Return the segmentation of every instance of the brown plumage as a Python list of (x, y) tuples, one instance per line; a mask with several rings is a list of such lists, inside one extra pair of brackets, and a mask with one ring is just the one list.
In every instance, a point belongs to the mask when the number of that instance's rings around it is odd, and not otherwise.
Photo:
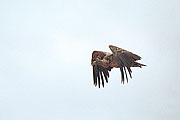
[[(132, 73), (131, 67), (139, 67), (146, 66), (146, 65), (136, 62), (136, 61), (141, 59), (141, 57), (133, 53), (118, 47), (111, 45), (109, 45), (109, 47), (112, 52), (112, 54), (107, 52), (97, 51), (93, 51), (92, 55), (91, 64), (93, 67), (93, 75), (94, 85), (99, 87), (100, 89), (101, 83), (104, 88), (104, 82), (105, 80), (107, 84), (108, 83), (109, 73), (110, 72), (112, 68), (120, 68), (121, 76), (121, 83), (123, 83), (124, 85), (125, 78), (124, 78), (126, 75), (126, 79), (128, 83), (128, 78), (126, 70), (127, 70), (131, 78), (132, 78), (131, 72)], [(124, 75), (125, 73), (125, 76)]]

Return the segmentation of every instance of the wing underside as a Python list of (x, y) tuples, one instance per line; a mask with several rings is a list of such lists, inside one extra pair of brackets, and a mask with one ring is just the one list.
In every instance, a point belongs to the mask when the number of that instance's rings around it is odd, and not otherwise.
[(94, 65), (96, 66), (93, 66), (93, 75), (94, 85), (97, 86), (97, 84), (100, 89), (101, 83), (104, 88), (104, 84), (105, 82), (108, 83), (109, 73), (109, 72), (112, 68), (113, 67), (105, 68), (103, 67), (98, 65)]

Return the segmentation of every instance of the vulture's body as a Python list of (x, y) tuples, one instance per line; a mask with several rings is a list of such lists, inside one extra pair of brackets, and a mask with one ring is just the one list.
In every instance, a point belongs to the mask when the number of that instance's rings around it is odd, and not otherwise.
[(93, 67), (93, 75), (94, 85), (96, 86), (98, 85), (100, 89), (101, 83), (104, 88), (104, 81), (105, 79), (107, 83), (108, 82), (109, 74), (109, 70), (110, 72), (112, 68), (120, 68), (121, 76), (121, 82), (124, 83), (124, 74), (126, 75), (126, 79), (128, 83), (128, 78), (126, 70), (126, 68), (128, 72), (131, 78), (132, 78), (131, 74), (132, 72), (130, 67), (139, 67), (144, 66), (146, 65), (136, 62), (136, 61), (141, 59), (141, 57), (133, 53), (128, 51), (121, 48), (119, 48), (115, 46), (109, 45), (109, 47), (112, 52), (112, 53), (105, 52), (99, 51), (93, 51), (92, 56), (91, 64)]

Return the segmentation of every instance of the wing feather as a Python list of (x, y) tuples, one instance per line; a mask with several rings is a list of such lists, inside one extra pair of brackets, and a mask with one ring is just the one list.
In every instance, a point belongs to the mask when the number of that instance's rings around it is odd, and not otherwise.
[(97, 86), (97, 74), (96, 76), (97, 71), (96, 70), (96, 66), (93, 66), (93, 77), (94, 85)]
[(124, 73), (123, 69), (124, 65), (122, 60), (118, 57), (115, 57), (115, 59), (117, 63), (120, 68), (121, 76), (121, 83), (125, 84), (124, 83)]
[(127, 74), (126, 69), (127, 68), (123, 67), (125, 72), (127, 82), (128, 84), (128, 78)]
[(106, 81), (107, 84), (108, 82), (108, 80), (109, 74), (107, 70), (108, 69), (106, 69), (102, 67), (102, 71)]
[(129, 66), (128, 68), (127, 66), (127, 69), (131, 78), (132, 78), (132, 74), (131, 76), (132, 71)]
[(126, 75), (126, 79), (128, 83), (128, 79), (126, 69), (126, 67), (129, 73), (129, 75), (132, 79), (132, 74), (131, 76), (132, 71), (130, 67), (137, 67), (146, 66), (137, 62), (134, 62), (141, 59), (141, 57), (133, 53), (118, 47), (110, 45), (111, 46), (109, 46), (117, 63), (120, 68), (122, 79), (123, 84), (124, 82), (124, 72)]
[(97, 73), (98, 83), (99, 89), (100, 87), (100, 83), (101, 85), (100, 81), (100, 77), (99, 66), (97, 66)]
[(93, 67), (93, 77), (94, 85), (99, 87), (100, 89), (101, 85), (104, 87), (104, 81), (105, 79), (107, 84), (108, 83), (109, 73), (110, 70), (111, 72), (112, 67), (108, 66), (110, 67), (106, 68), (97, 63), (98, 60), (103, 60), (105, 56), (110, 54), (111, 55), (113, 54), (105, 52), (99, 51), (93, 51), (92, 55), (91, 64)]
[(100, 73), (102, 85), (104, 88), (104, 79), (102, 73), (102, 67), (100, 65), (99, 69), (100, 67)]
[(123, 67), (120, 67), (121, 75), (121, 83), (125, 84), (124, 83), (124, 74)]

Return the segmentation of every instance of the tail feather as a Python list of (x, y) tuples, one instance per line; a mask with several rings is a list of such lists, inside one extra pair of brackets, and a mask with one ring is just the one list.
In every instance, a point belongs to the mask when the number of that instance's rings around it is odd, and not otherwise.
[(141, 69), (142, 66), (146, 66), (146, 65), (136, 62), (135, 62), (130, 66), (133, 67), (140, 67)]

